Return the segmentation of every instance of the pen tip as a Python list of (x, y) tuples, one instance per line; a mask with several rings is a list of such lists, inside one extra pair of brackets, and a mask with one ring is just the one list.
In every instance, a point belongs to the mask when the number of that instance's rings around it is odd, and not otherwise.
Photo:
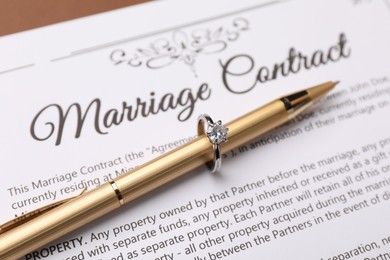
[(307, 90), (313, 102), (315, 102), (317, 101), (334, 88), (335, 85), (339, 83), (339, 81), (333, 82), (330, 81), (328, 82), (315, 86), (308, 89)]
[(334, 85), (335, 86), (340, 83), (340, 81), (337, 81), (333, 82)]

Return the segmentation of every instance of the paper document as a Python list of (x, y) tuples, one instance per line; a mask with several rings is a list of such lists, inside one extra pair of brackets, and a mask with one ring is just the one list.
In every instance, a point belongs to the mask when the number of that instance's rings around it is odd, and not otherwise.
[(308, 111), (282, 127), (224, 154), (221, 173), (213, 176), (206, 167), (202, 167), (135, 201), (25, 256), (29, 260), (48, 259), (171, 259), (215, 260), (220, 259), (390, 259), (390, 2), (369, 0), (207, 1), (158, 1), (96, 15), (0, 38), (0, 155), (2, 178), (0, 183), (1, 223), (48, 204), (77, 195), (85, 189), (90, 190), (142, 164), (195, 138), (198, 115), (205, 113), (226, 123), (281, 96), (328, 81), (341, 81), (333, 91)]

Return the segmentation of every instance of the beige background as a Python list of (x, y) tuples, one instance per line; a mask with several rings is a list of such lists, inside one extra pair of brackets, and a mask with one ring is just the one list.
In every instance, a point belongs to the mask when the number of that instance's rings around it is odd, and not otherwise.
[(60, 1), (56, 0), (0, 0), (0, 36), (30, 29), (46, 25), (60, 22), (81, 17), (127, 6), (144, 2), (148, 0), (64, 0)]

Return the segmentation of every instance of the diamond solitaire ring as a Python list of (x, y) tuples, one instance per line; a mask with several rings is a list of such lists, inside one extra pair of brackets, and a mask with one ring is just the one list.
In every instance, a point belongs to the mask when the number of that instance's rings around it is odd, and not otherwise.
[(212, 143), (214, 152), (214, 160), (206, 164), (213, 174), (219, 171), (221, 167), (221, 151), (220, 144), (222, 141), (226, 142), (227, 140), (228, 128), (225, 127), (219, 119), (215, 124), (208, 114), (203, 114), (198, 117), (198, 136), (205, 134), (208, 138), (211, 143)]

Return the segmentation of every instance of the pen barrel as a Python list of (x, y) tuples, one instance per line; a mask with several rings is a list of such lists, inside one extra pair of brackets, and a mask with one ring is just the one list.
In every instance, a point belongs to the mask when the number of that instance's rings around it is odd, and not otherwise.
[[(117, 194), (110, 183), (107, 183), (80, 196), (52, 210), (0, 235), (0, 259), (15, 259), (24, 255), (108, 213), (121, 205)], [(203, 165), (214, 158), (213, 146), (205, 135), (201, 135), (192, 141), (153, 160), (114, 180), (124, 202), (127, 203), (196, 168)], [(287, 121), (289, 117), (283, 102), (277, 100), (261, 108), (253, 111), (225, 125), (229, 128), (228, 141), (221, 144), (222, 151), (226, 152), (266, 132)]]
[[(24, 255), (62, 236), (143, 195), (214, 159), (213, 145), (204, 134), (190, 142), (155, 159), (107, 183), (72, 200), (0, 235), (0, 259), (15, 259)], [(281, 125), (308, 107), (315, 100), (322, 96), (335, 85), (330, 82), (284, 97), (246, 114), (225, 125), (229, 129), (227, 142), (221, 144), (221, 150), (225, 153)]]
[(102, 216), (115, 209), (121, 207), (116, 195), (110, 184), (106, 183), (98, 188), (84, 194), (56, 208), (44, 214), (0, 235), (0, 259), (16, 259), (76, 229)]
[[(204, 134), (188, 143), (157, 158), (135, 169), (129, 174), (118, 177), (115, 181), (122, 195), (124, 202), (127, 203), (190, 171), (198, 167), (203, 165), (214, 158), (214, 153), (213, 146)], [(222, 152), (224, 153), (241, 145), (288, 121), (289, 115), (283, 102), (279, 100), (270, 103), (243, 116), (225, 125), (229, 128), (227, 142), (221, 143)]]

